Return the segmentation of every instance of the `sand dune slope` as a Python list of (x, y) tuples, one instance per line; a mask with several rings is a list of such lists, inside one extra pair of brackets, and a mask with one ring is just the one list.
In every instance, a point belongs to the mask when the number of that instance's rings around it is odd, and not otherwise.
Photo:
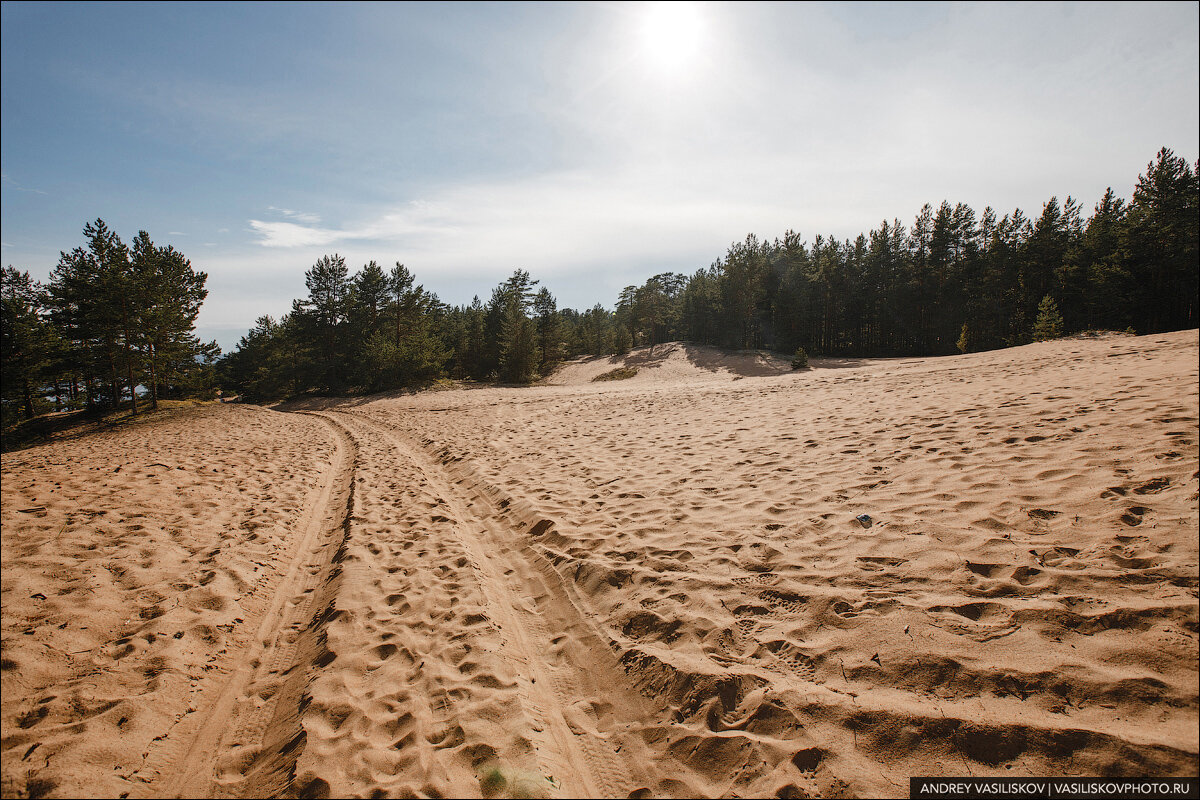
[(827, 362), (798, 373), (758, 353), (730, 354), (675, 344), (629, 355), (642, 366), (633, 380), (593, 384), (615, 361), (569, 363), (546, 387), (477, 389), (295, 403), (288, 414), (231, 405), (3, 456), (3, 787), (5, 796), (416, 796), (697, 797), (907, 796), (909, 775), (1192, 775), (1198, 754), (1198, 338), (1195, 330), (1162, 336), (1065, 340), (955, 358)]
[[(595, 383), (527, 392), (501, 389), (374, 400), (348, 410), (407, 430), (468, 483), (483, 488), (526, 520), (532, 545), (576, 589), (600, 620), (631, 682), (672, 707), (665, 751), (684, 758), (691, 785), (711, 794), (741, 793), (745, 782), (774, 772), (799, 789), (898, 797), (915, 774), (1182, 774), (1194, 771), (1197, 743), (1197, 340), (1195, 331), (1155, 337), (1067, 340), (954, 358), (881, 362), (743, 381), (715, 374), (708, 381), (613, 387)], [(767, 719), (752, 738), (736, 732), (760, 715)]]
[(791, 370), (790, 361), (777, 354), (764, 351), (730, 351), (678, 342), (671, 342), (649, 347), (637, 348), (622, 356), (579, 358), (566, 363), (556, 369), (545, 382), (550, 385), (580, 385), (593, 382), (603, 374), (619, 368), (637, 368), (633, 377), (620, 381), (621, 385), (663, 384), (709, 380), (780, 375)]

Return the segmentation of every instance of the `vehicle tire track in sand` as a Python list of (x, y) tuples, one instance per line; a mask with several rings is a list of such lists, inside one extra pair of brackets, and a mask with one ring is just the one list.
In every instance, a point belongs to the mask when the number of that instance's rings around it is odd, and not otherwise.
[[(370, 440), (390, 442), (395, 462), (394, 474), (411, 478), (425, 487), (433, 521), (459, 545), (481, 596), (484, 617), (499, 635), (499, 656), (510, 667), (520, 707), (529, 723), (525, 734), (534, 747), (538, 771), (552, 780), (543, 788), (568, 797), (625, 797), (636, 786), (624, 765), (629, 753), (645, 747), (637, 736), (620, 736), (621, 730), (633, 732), (648, 720), (642, 701), (602, 639), (596, 634), (551, 567), (527, 545), (485, 494), (470, 491), (399, 431), (355, 413), (331, 411), (366, 451)], [(642, 782), (651, 776), (637, 775)]]
[(320, 611), (335, 595), (349, 512), (352, 502), (357, 456), (357, 445), (342, 429), (322, 418), (334, 433), (335, 451), (319, 488), (312, 493), (296, 526), (301, 533), (282, 579), (276, 586), (249, 646), (232, 663), (213, 700), (191, 720), (185, 716), (176, 729), (162, 739), (162, 746), (147, 753), (145, 773), (161, 775), (147, 786), (155, 796), (184, 797), (266, 796), (283, 790), (292, 777), (295, 761), (305, 742), (297, 711), (309, 683), (311, 663), (298, 663), (320, 647), (324, 621)]

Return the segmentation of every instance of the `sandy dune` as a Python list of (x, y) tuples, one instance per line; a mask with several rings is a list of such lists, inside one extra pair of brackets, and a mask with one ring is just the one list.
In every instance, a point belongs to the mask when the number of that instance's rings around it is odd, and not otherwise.
[[(542, 387), (470, 389), (295, 404), (286, 413), (227, 405), (3, 456), (3, 794), (131, 796), (907, 796), (909, 775), (1194, 775), (1198, 716), (1198, 336), (1191, 331), (1167, 335), (1064, 340), (956, 358), (820, 362), (794, 373), (783, 360), (674, 344), (566, 365)], [(640, 369), (631, 380), (593, 384), (595, 376), (627, 363)]]

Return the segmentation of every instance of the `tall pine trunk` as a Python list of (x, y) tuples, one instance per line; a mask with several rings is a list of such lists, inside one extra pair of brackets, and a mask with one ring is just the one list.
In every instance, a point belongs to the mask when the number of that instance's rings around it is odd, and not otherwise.
[(157, 374), (156, 364), (157, 360), (158, 349), (152, 343), (150, 356), (148, 364), (150, 375), (150, 392), (151, 396), (150, 403), (150, 408), (155, 411), (158, 407), (158, 397)]
[(127, 376), (131, 398), (131, 416), (138, 416), (138, 411), (136, 393), (136, 385), (134, 381), (131, 341), (129, 323), (128, 304), (127, 300), (122, 299), (122, 322), (124, 337), (123, 347), (125, 356)]
[(110, 379), (110, 388), (112, 396), (112, 406), (113, 410), (119, 409), (119, 403), (121, 390), (120, 389), (119, 373), (114, 352), (110, 351), (109, 355)]
[(23, 386), (23, 407), (26, 420), (33, 419), (33, 412), (32, 391), (29, 379), (25, 376), (22, 380)]

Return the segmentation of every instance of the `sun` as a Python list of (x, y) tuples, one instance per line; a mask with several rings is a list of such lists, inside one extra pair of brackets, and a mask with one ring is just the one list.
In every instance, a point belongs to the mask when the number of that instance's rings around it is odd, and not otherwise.
[(655, 2), (647, 5), (641, 24), (642, 46), (649, 61), (661, 71), (670, 73), (682, 71), (694, 63), (703, 43), (705, 31), (704, 22), (700, 11), (695, 4), (687, 2)]

